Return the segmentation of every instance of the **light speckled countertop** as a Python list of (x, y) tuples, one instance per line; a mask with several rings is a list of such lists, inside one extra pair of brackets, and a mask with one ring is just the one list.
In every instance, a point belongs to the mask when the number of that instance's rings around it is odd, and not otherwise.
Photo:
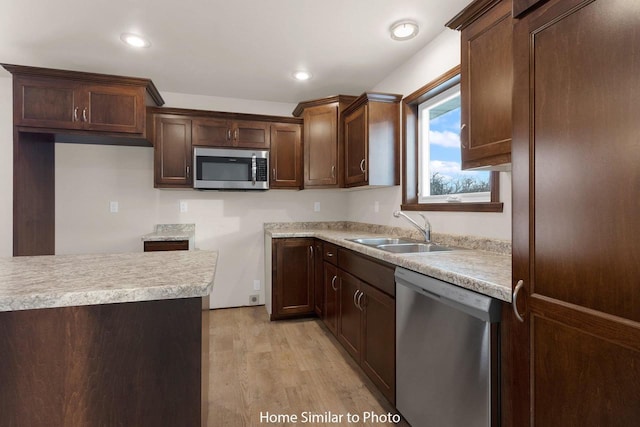
[[(316, 227), (309, 223), (301, 224), (272, 223), (265, 225), (265, 233), (272, 238), (303, 237), (315, 237), (348, 249), (457, 285), (511, 303), (511, 256), (504, 253), (475, 249), (464, 249), (449, 251), (425, 253), (399, 254), (392, 253), (346, 240), (362, 237), (398, 236), (398, 230), (391, 230), (382, 226), (372, 226), (368, 231), (366, 225), (339, 224), (334, 228), (320, 224)], [(471, 247), (477, 247), (478, 243), (472, 238), (459, 238), (455, 241)], [(434, 242), (451, 246), (454, 239), (442, 235), (441, 239), (434, 237)], [(489, 247), (506, 247), (508, 242), (499, 241), (497, 242), (488, 242)], [(402, 229), (411, 236), (411, 231)]]
[(185, 298), (206, 296), (211, 292), (218, 256), (216, 251), (166, 251), (161, 252), (78, 255), (62, 255), (0, 258), (0, 311), (8, 311), (60, 307)]
[(142, 241), (177, 241), (188, 240), (190, 250), (194, 250), (195, 230), (195, 224), (156, 224), (154, 232), (146, 234), (142, 236)]

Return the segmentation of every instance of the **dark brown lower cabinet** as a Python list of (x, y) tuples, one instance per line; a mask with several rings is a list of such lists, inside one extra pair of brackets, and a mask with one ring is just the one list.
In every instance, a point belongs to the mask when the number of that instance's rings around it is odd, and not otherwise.
[(328, 262), (324, 262), (324, 274), (323, 278), (324, 282), (324, 311), (322, 319), (324, 323), (334, 336), (337, 335), (338, 321), (338, 308), (339, 288), (338, 271), (336, 266)]
[(273, 309), (270, 320), (275, 320), (284, 318), (305, 316), (314, 314), (314, 266), (315, 262), (314, 251), (315, 238), (286, 238), (273, 240), (272, 265), (274, 269), (272, 273), (272, 285)]
[(360, 365), (367, 375), (391, 403), (395, 405), (395, 299), (377, 288), (338, 268), (339, 293), (338, 340), (343, 346)]
[(163, 251), (185, 250), (189, 250), (189, 244), (188, 240), (180, 240), (176, 241), (144, 241), (144, 252)]

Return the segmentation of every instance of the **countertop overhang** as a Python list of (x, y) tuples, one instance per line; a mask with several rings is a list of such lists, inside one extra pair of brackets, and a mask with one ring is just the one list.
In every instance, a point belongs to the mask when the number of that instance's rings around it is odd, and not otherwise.
[(110, 254), (36, 256), (24, 257), (0, 258), (0, 312), (34, 309), (161, 300), (207, 296), (211, 291), (217, 263), (218, 253), (214, 251), (197, 251), (176, 251)]
[(511, 256), (482, 250), (464, 249), (440, 252), (405, 254), (395, 254), (347, 240), (362, 237), (381, 237), (389, 235), (363, 231), (302, 228), (293, 228), (281, 227), (273, 228), (265, 227), (265, 233), (272, 238), (307, 237), (314, 237), (368, 256), (430, 276), (461, 287), (511, 303), (511, 284)]

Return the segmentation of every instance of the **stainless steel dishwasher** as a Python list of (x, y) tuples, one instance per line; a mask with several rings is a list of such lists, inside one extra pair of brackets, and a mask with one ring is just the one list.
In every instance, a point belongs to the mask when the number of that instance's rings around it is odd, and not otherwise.
[(500, 302), (490, 297), (399, 267), (395, 269), (396, 287), (396, 408), (413, 427), (496, 427), (499, 423), (499, 336)]

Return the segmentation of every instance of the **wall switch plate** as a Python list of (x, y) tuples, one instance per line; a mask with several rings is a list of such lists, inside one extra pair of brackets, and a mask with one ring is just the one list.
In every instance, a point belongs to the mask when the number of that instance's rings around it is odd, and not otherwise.
[(314, 212), (320, 212), (321, 208), (320, 206), (320, 202), (314, 202)]
[(380, 209), (379, 202), (380, 201), (375, 201), (374, 204), (374, 212), (377, 213), (378, 213)]
[(110, 212), (113, 213), (118, 213), (119, 209), (119, 203), (116, 201), (110, 201)]
[(180, 209), (180, 213), (187, 213), (188, 211), (188, 203), (185, 201), (180, 201), (179, 204)]
[(253, 281), (253, 289), (257, 291), (259, 291), (261, 288), (261, 281), (258, 279), (257, 279)]
[(249, 298), (249, 305), (259, 305), (259, 295), (257, 294), (253, 295), (250, 295)]

